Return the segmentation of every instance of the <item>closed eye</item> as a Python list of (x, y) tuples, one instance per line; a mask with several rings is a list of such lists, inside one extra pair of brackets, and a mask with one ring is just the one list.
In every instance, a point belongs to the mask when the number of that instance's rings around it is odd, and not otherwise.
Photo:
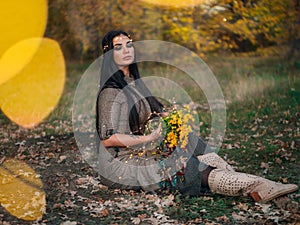
[(122, 48), (122, 44), (117, 44), (115, 45), (114, 45), (113, 49), (117, 51), (120, 51)]
[(126, 47), (129, 48), (133, 47), (133, 42), (131, 41), (126, 43)]
[[(122, 48), (122, 44), (117, 44), (115, 45), (114, 45), (113, 49), (117, 51), (120, 51)], [(134, 42), (130, 41), (126, 43), (126, 48), (132, 48), (133, 47), (133, 43)]]

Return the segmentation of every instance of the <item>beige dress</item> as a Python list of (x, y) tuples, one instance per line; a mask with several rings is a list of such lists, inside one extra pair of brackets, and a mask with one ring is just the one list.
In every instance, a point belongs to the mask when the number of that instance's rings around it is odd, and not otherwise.
[[(98, 169), (102, 179), (102, 183), (112, 188), (129, 189), (152, 191), (161, 188), (166, 188), (175, 189), (189, 195), (198, 195), (202, 193), (201, 184), (201, 173), (199, 170), (199, 162), (196, 156), (203, 153), (207, 145), (200, 139), (195, 134), (191, 133), (188, 146), (192, 151), (186, 154), (187, 161), (184, 168), (178, 164), (178, 155), (182, 156), (182, 152), (178, 147), (174, 152), (167, 160), (161, 160), (152, 152), (157, 147), (151, 145), (135, 146), (134, 148), (122, 147), (112, 147), (106, 148), (100, 144)], [(108, 139), (113, 133), (131, 134), (129, 123), (128, 103), (127, 98), (123, 90), (116, 88), (106, 88), (100, 92), (97, 109), (99, 117), (99, 127), (97, 128), (100, 135), (100, 140)], [(124, 77), (128, 85), (124, 88), (130, 88), (131, 93), (134, 93), (136, 105), (142, 130), (143, 132), (143, 126), (148, 121), (151, 111), (149, 104), (135, 86), (134, 78)]]
[[(142, 188), (146, 190), (159, 188), (158, 184), (162, 179), (159, 173), (156, 158), (150, 151), (156, 146), (144, 145), (142, 146), (135, 146), (134, 148), (122, 147), (113, 147), (105, 148), (101, 145), (99, 156), (99, 170), (103, 177), (103, 183), (113, 188), (132, 189), (138, 189)], [(123, 90), (115, 88), (107, 88), (100, 92), (98, 109), (99, 115), (99, 125), (98, 129), (100, 134), (100, 139), (103, 140), (109, 138), (113, 133), (131, 134), (129, 123), (128, 100)], [(125, 88), (130, 88), (130, 90), (134, 95), (136, 106), (139, 116), (139, 120), (142, 125), (146, 123), (151, 114), (151, 109), (148, 103), (141, 94), (135, 87), (133, 78), (125, 77), (126, 81), (130, 84)]]

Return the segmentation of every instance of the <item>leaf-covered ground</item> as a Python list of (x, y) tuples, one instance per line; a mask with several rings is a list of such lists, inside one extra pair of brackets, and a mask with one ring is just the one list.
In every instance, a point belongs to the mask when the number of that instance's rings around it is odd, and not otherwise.
[[(81, 156), (71, 133), (56, 135), (31, 135), (26, 131), (15, 127), (12, 132), (2, 131), (6, 137), (2, 141), (1, 159), (11, 157), (26, 161), (31, 166), (41, 175), (47, 197), (47, 205), (46, 212), (42, 220), (37, 222), (25, 222), (11, 216), (1, 207), (0, 212), (2, 224), (102, 224), (294, 224), (300, 220), (299, 201), (299, 192), (266, 204), (256, 204), (249, 198), (226, 197), (217, 195), (194, 198), (182, 196), (178, 193), (145, 193), (131, 191), (109, 190), (100, 184), (97, 174), (85, 163), (81, 160)], [(291, 181), (296, 181), (295, 177), (297, 170), (292, 173), (283, 172), (276, 178)], [(269, 167), (260, 165), (265, 171)], [(238, 164), (232, 159), (231, 163)]]
[[(19, 159), (26, 162), (41, 176), (47, 199), (46, 212), (40, 221), (29, 222), (20, 220), (7, 213), (4, 208), (0, 207), (0, 224), (60, 224), (65, 225), (86, 224), (229, 224), (300, 224), (300, 191), (277, 199), (266, 204), (259, 204), (246, 197), (227, 197), (219, 195), (195, 197), (187, 197), (177, 193), (150, 193), (115, 190), (110, 190), (101, 184), (98, 175), (88, 164), (83, 161), (73, 135), (72, 124), (68, 117), (48, 120), (33, 130), (27, 130), (20, 128), (9, 121), (4, 115), (0, 114), (0, 163), (9, 158)], [(278, 93), (274, 93), (272, 98), (267, 97), (229, 106), (226, 135), (220, 154), (239, 171), (256, 174), (279, 182), (300, 184), (300, 166), (299, 162), (300, 136), (300, 90), (287, 88)]]

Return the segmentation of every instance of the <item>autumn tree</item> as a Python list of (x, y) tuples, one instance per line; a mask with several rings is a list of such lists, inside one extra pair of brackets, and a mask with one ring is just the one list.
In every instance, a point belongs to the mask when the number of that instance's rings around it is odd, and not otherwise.
[(182, 45), (201, 55), (222, 51), (239, 52), (254, 52), (270, 46), (285, 45), (290, 45), (289, 54), (291, 58), (299, 52), (300, 24), (299, 0), (210, 0), (205, 4), (186, 7), (163, 7), (152, 4), (148, 4), (142, 1), (128, 0), (49, 0), (49, 19), (46, 35), (59, 41), (67, 58), (84, 60), (89, 58), (93, 59), (101, 53), (100, 42), (106, 32), (113, 29), (123, 29), (132, 34), (134, 40), (156, 39), (174, 42)]
[(68, 7), (68, 1), (60, 0), (49, 0), (48, 3), (48, 19), (47, 28), (45, 34), (46, 37), (49, 37), (55, 39), (60, 45), (63, 51), (66, 58), (71, 58), (71, 54), (72, 52), (76, 52), (76, 41), (74, 36), (71, 30), (70, 26), (68, 26), (67, 16), (66, 14)]
[(300, 0), (291, 0), (289, 5), (292, 9), (287, 12), (286, 19), (286, 31), (287, 29), (286, 36), (285, 40), (286, 38), (287, 43), (289, 43), (290, 47), (290, 49), (287, 56), (290, 60), (294, 58), (300, 58)]
[(258, 50), (270, 46), (291, 43), (289, 39), (293, 39), (292, 43), (297, 43), (297, 38), (299, 41), (299, 0), (225, 0), (215, 0), (206, 5), (207, 10), (206, 13), (209, 22), (208, 27), (214, 31), (212, 37), (216, 43), (216, 48), (221, 48), (233, 51), (245, 52)]

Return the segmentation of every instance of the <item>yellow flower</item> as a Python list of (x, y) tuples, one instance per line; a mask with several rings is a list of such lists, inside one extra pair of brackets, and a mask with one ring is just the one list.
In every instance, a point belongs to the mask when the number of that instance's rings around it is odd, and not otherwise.
[(169, 147), (171, 147), (171, 148), (176, 146), (178, 141), (177, 140), (178, 138), (176, 134), (172, 131), (167, 134), (167, 139), (166, 137), (168, 144), (169, 142)]
[[(166, 134), (164, 142), (166, 147), (165, 152), (170, 152), (167, 155), (173, 151), (174, 150), (173, 148), (177, 146), (183, 149), (185, 149), (188, 143), (188, 138), (189, 134), (192, 130), (192, 126), (191, 123), (195, 121), (194, 117), (196, 114), (195, 112), (186, 107), (178, 109), (173, 109), (168, 116), (162, 118), (163, 123), (164, 122)], [(163, 148), (162, 151), (164, 151)]]
[(190, 114), (185, 114), (183, 117), (183, 123), (185, 124), (189, 122), (189, 121), (193, 121), (194, 119), (192, 115)]

